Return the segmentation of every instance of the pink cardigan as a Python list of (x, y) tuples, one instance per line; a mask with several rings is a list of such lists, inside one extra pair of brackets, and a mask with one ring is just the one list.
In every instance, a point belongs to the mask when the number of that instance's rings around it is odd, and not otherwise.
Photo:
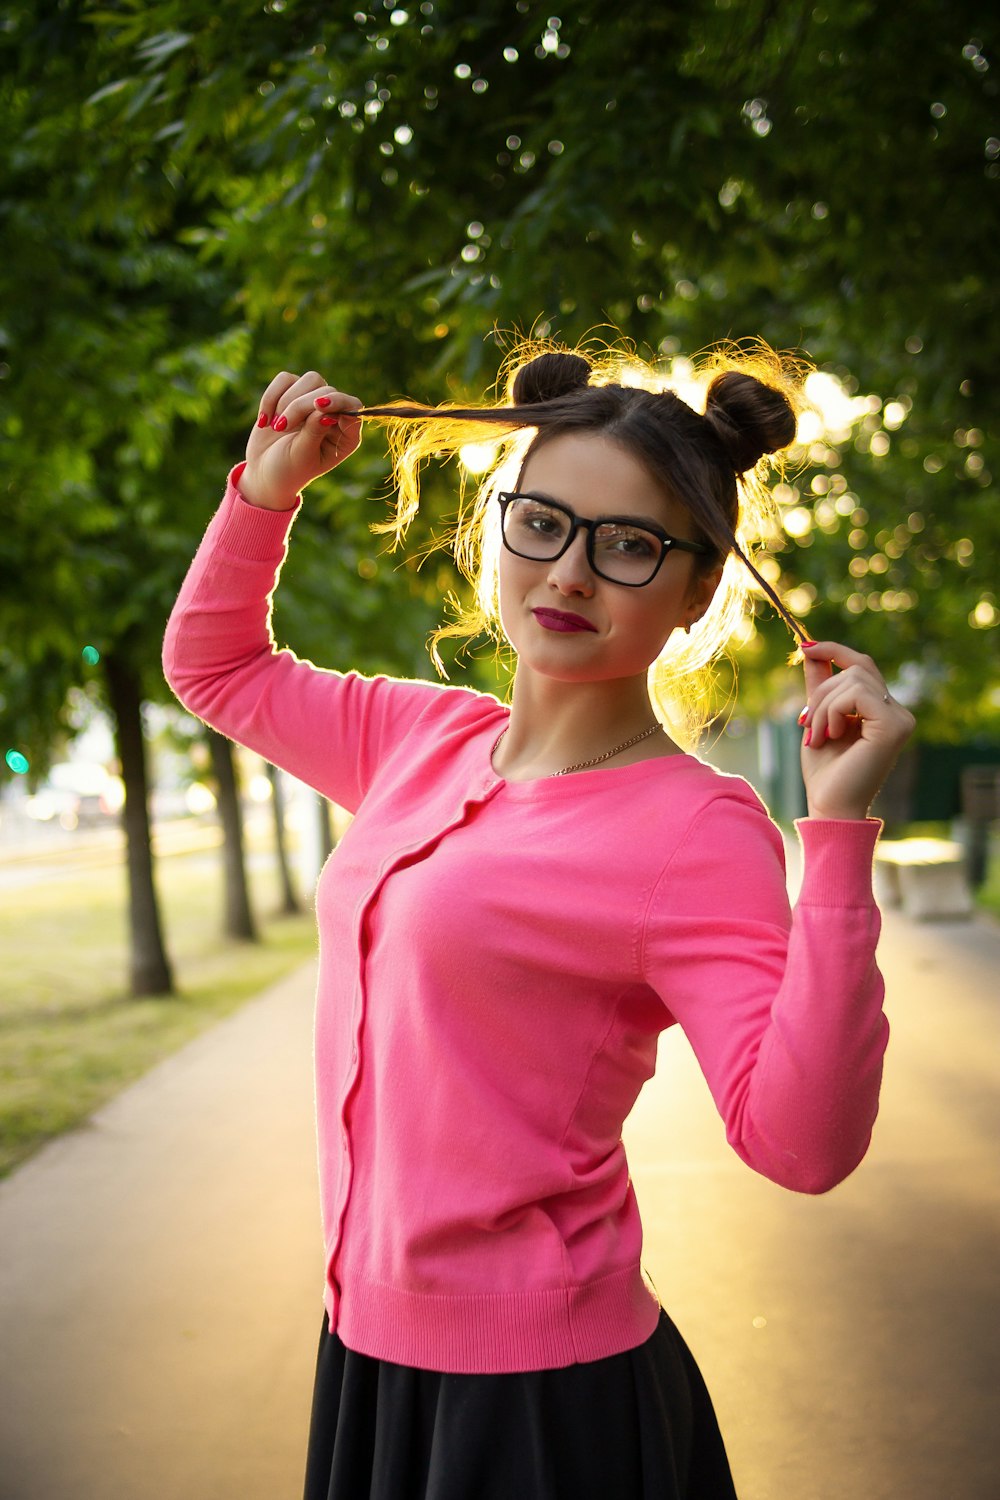
[(349, 1348), (403, 1364), (453, 1372), (510, 1372), (593, 1360), (636, 1346), (652, 1333), (659, 1310), (640, 1273), (641, 1226), (621, 1139), (622, 1124), (654, 1065), (658, 1033), (677, 1021), (695, 1050), (734, 1149), (752, 1168), (793, 1190), (822, 1193), (843, 1179), (865, 1155), (875, 1117), (887, 1030), (874, 954), (880, 922), (869, 882), (878, 823), (801, 821), (805, 876), (794, 914), (788, 912), (781, 839), (751, 787), (686, 755), (526, 782), (507, 782), (492, 771), (490, 753), (508, 711), (492, 697), (461, 689), (322, 671), (273, 645), (268, 608), (293, 514), (250, 507), (231, 484), (187, 577), (167, 628), (163, 667), (175, 694), (194, 713), (353, 812), (355, 819), (321, 875), (317, 895), (320, 953), (315, 1040), (316, 1093), (329, 1322)]

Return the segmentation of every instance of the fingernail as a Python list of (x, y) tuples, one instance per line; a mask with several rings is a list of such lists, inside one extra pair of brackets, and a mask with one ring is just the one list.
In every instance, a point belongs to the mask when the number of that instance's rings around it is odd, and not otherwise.
[(337, 418), (332, 416), (324, 415), (319, 418), (319, 424), (328, 427), (337, 425)]
[(324, 396), (320, 396), (316, 398), (314, 403), (317, 408), (327, 408), (331, 403), (331, 398)]
[(808, 706), (806, 706), (800, 712), (797, 719), (797, 723), (801, 726), (805, 721), (809, 711)]
[(266, 413), (261, 412), (257, 420), (257, 428), (263, 428), (269, 425), (269, 419)]
[(805, 640), (801, 642), (801, 647), (804, 648), (815, 647), (818, 643), (814, 641), (810, 640)]
[(274, 431), (279, 432), (284, 430), (287, 426), (287, 418), (282, 414), (275, 419), (272, 425)]
[(808, 728), (805, 733), (803, 742), (805, 746), (809, 746), (811, 742), (812, 732), (811, 728)]

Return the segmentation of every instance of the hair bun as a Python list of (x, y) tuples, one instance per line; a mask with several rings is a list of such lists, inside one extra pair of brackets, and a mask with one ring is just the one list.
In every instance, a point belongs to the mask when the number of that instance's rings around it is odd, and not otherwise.
[(750, 375), (736, 371), (726, 371), (712, 381), (707, 394), (705, 417), (715, 432), (738, 474), (753, 468), (763, 455), (784, 449), (794, 440), (796, 429), (796, 417), (790, 402), (781, 392)]
[(513, 382), (511, 396), (513, 404), (518, 406), (548, 401), (585, 388), (590, 380), (591, 368), (587, 360), (578, 354), (552, 352), (543, 354), (529, 361), (518, 370)]

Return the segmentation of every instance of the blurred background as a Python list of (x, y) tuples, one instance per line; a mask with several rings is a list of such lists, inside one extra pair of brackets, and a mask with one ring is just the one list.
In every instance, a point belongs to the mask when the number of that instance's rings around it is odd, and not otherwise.
[[(9, 1374), (0, 1434), (1, 1500), (47, 1500), (52, 1494), (268, 1498), (295, 1490), (303, 1448), (319, 1263), (308, 1070), (316, 871), (342, 831), (344, 814), (183, 713), (162, 682), (160, 640), (182, 578), (274, 371), (314, 368), (363, 399), (480, 400), (519, 334), (600, 341), (620, 330), (684, 392), (705, 346), (760, 337), (811, 362), (813, 375), (761, 568), (816, 638), (839, 637), (874, 656), (919, 727), (876, 807), (888, 825), (878, 868), (893, 1045), (872, 1159), (833, 1196), (807, 1203), (743, 1172), (726, 1148), (691, 1057), (667, 1039), (660, 1073), (627, 1126), (654, 1276), (704, 1362), (739, 1473), (755, 1500), (840, 1496), (990, 1499), (997, 1493), (995, 1446), (998, 806), (1000, 707), (997, 454), (1000, 119), (996, 13), (981, 0), (688, 0), (688, 4), (431, 0), (351, 6), (313, 0), (0, 0), (0, 1177), (0, 1310)], [(387, 516), (387, 460), (374, 431), (348, 466), (309, 493), (274, 608), (277, 640), (325, 667), (431, 676), (426, 640), (462, 582), (434, 541), (482, 454), (427, 472), (425, 510), (404, 553), (388, 553), (369, 527)], [(786, 631), (763, 601), (718, 674), (719, 713), (699, 753), (752, 780), (785, 830), (803, 809), (797, 718), (803, 695)], [(446, 662), (452, 679), (503, 694), (510, 668), (484, 643)], [(254, 1225), (234, 1256), (233, 1224)]]
[[(530, 0), (334, 6), (303, 1), (39, 0), (0, 8), (0, 739), (0, 881), (4, 950), (0, 1168), (8, 1168), (211, 1019), (313, 951), (309, 898), (317, 869), (337, 836), (337, 811), (204, 729), (175, 705), (159, 673), (160, 639), (173, 598), (274, 370), (316, 368), (366, 401), (480, 399), (519, 332), (572, 341), (621, 331), (683, 386), (698, 350), (723, 338), (801, 352), (816, 366), (763, 568), (816, 638), (839, 637), (874, 655), (920, 726), (879, 807), (895, 839), (928, 839), (979, 907), (1000, 910), (994, 839), (1000, 759), (1000, 618), (995, 457), (1000, 120), (993, 12), (968, 0), (886, 7), (867, 0), (697, 0), (682, 6), (578, 3), (559, 16)], [(432, 473), (412, 550), (388, 555), (368, 527), (386, 515), (386, 457), (373, 439), (303, 511), (274, 613), (278, 640), (325, 666), (428, 675), (427, 640), (457, 579), (445, 553), (423, 554), (455, 503), (458, 471)], [(753, 626), (734, 641), (705, 755), (749, 776), (784, 824), (803, 811), (795, 720), (802, 694), (785, 631), (763, 604)], [(503, 692), (506, 667), (475, 648), (448, 666), (453, 679)]]
[[(527, 0), (344, 8), (302, 0), (118, 3), (45, 0), (3, 10), (0, 271), (0, 738), (6, 755), (0, 803), (0, 884), (11, 955), (4, 1002), (21, 1015), (0, 1070), (7, 1163), (121, 1079), (113, 1054), (88, 1064), (81, 1098), (56, 1108), (26, 1078), (121, 1011), (123, 1001), (191, 995), (227, 952), (250, 986), (309, 951), (308, 902), (317, 867), (337, 836), (330, 809), (183, 714), (162, 682), (158, 649), (172, 600), (273, 371), (315, 367), (371, 404), (402, 394), (425, 400), (482, 398), (513, 336), (530, 331), (569, 342), (619, 329), (683, 387), (701, 347), (760, 336), (816, 365), (763, 568), (816, 638), (835, 636), (875, 655), (920, 726), (879, 807), (892, 832), (958, 843), (976, 901), (1000, 908), (992, 845), (1000, 748), (999, 521), (994, 480), (1000, 143), (993, 21), (981, 4), (697, 0), (686, 7), (578, 4), (563, 17)], [(372, 439), (302, 513), (275, 611), (278, 640), (326, 666), (428, 675), (427, 638), (458, 579), (442, 551), (417, 562), (454, 503), (458, 473), (430, 474), (427, 511), (408, 556), (387, 554), (368, 526), (386, 515), (386, 457)], [(749, 776), (782, 821), (803, 811), (795, 719), (801, 694), (784, 630), (763, 604), (754, 625), (734, 642), (704, 754)], [(141, 1060), (198, 1007), (147, 1005), (132, 1011)], [(453, 679), (503, 692), (505, 665), (475, 648), (448, 666)]]

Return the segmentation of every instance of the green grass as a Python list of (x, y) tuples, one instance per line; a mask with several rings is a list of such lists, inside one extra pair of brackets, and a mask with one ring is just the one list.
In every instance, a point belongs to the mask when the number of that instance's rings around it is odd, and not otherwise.
[(252, 900), (262, 942), (241, 944), (221, 937), (222, 885), (219, 853), (165, 857), (156, 863), (162, 921), (178, 994), (144, 1001), (128, 998), (124, 869), (103, 867), (0, 894), (0, 949), (3, 953), (3, 993), (0, 1002), (0, 1177), (6, 1174), (42, 1143), (81, 1122), (105, 1101), (194, 1036), (312, 955), (316, 948), (314, 915), (278, 916), (278, 878), (268, 867), (251, 871)]

